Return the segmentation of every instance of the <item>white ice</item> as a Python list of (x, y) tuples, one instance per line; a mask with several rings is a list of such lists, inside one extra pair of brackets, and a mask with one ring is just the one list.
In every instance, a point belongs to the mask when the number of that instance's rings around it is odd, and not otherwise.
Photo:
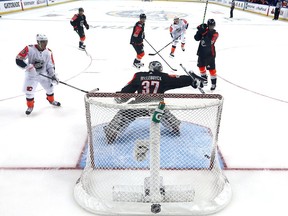
[[(137, 70), (131, 66), (136, 53), (129, 43), (132, 27), (139, 18), (110, 16), (107, 12), (129, 10), (147, 13), (146, 38), (157, 51), (171, 40), (168, 30), (175, 12), (187, 14), (186, 18), (190, 24), (187, 34), (187, 44), (185, 53), (177, 47), (175, 60), (168, 58), (170, 46), (160, 53), (170, 65), (178, 69), (175, 73), (158, 56), (152, 57), (147, 54), (155, 51), (146, 43), (144, 60), (145, 66), (152, 60), (159, 60), (163, 63), (164, 71), (169, 73), (184, 74), (179, 65), (181, 63), (188, 68), (198, 72), (196, 64), (197, 59), (196, 52), (198, 44), (193, 38), (197, 25), (202, 23), (205, 4), (199, 3), (178, 2), (104, 1), (78, 1), (65, 4), (2, 16), (0, 20), (0, 39), (1, 43), (0, 62), (1, 67), (0, 106), (0, 216), (52, 216), (80, 216), (91, 215), (76, 204), (73, 198), (73, 188), (82, 171), (75, 168), (81, 152), (86, 142), (86, 128), (84, 98), (84, 93), (64, 85), (58, 85), (55, 90), (55, 96), (62, 104), (61, 108), (51, 107), (45, 99), (45, 92), (39, 87), (35, 97), (35, 108), (30, 117), (25, 116), (26, 104), (22, 90), (24, 71), (16, 66), (15, 57), (26, 45), (35, 43), (35, 34), (44, 32), (49, 38), (48, 46), (53, 50), (56, 66), (56, 70), (61, 80), (84, 90), (89, 90), (99, 87), (101, 92), (114, 92), (120, 90), (132, 77)], [(205, 19), (214, 18), (219, 36), (216, 46), (217, 54), (216, 62), (218, 77), (217, 93), (223, 95), (225, 99), (219, 137), (219, 147), (227, 164), (226, 174), (231, 183), (233, 191), (233, 198), (230, 204), (216, 216), (288, 215), (288, 210), (286, 202), (288, 175), (287, 140), (288, 104), (288, 74), (286, 70), (288, 23), (281, 21), (272, 21), (272, 17), (265, 17), (240, 10), (234, 10), (234, 20), (228, 19), (229, 8), (209, 3)], [(89, 56), (84, 52), (77, 49), (78, 37), (73, 31), (69, 21), (79, 7), (83, 7), (89, 24), (96, 27), (86, 31), (86, 43)], [(166, 21), (158, 21), (148, 16), (156, 11), (163, 11), (171, 13)], [(175, 92), (200, 93), (190, 87), (172, 91)]]

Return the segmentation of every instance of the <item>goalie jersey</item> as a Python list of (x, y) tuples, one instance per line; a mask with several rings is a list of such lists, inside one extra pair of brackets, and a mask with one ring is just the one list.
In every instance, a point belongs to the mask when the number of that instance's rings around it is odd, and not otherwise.
[(173, 89), (185, 87), (191, 85), (193, 81), (191, 77), (189, 76), (183, 75), (181, 76), (169, 74), (157, 71), (151, 72), (153, 71), (148, 71), (150, 72), (139, 72), (135, 73), (132, 79), (126, 86), (122, 88), (121, 93), (135, 93), (137, 90), (137, 93), (144, 94), (150, 94), (163, 93), (168, 90)]

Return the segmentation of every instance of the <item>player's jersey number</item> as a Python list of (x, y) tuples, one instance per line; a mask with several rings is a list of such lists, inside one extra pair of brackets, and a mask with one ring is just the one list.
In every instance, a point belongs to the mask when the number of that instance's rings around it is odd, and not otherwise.
[(159, 85), (160, 85), (159, 81), (151, 81), (145, 80), (147, 81), (143, 81), (142, 84), (142, 92), (143, 94), (147, 94), (158, 93)]

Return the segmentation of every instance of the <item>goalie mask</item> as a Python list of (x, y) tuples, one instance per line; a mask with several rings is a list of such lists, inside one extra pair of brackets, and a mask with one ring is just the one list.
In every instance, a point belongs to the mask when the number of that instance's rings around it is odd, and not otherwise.
[(46, 47), (48, 43), (48, 39), (46, 35), (44, 34), (37, 34), (36, 37), (37, 43), (40, 49), (42, 50), (46, 49)]
[(153, 61), (149, 63), (149, 70), (154, 72), (159, 71), (157, 72), (162, 72), (163, 68), (161, 63), (157, 61)]

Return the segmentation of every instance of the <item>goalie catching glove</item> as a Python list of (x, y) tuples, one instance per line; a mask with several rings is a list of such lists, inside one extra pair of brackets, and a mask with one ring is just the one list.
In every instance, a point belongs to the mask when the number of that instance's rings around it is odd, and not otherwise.
[[(117, 104), (118, 102), (118, 104), (127, 102), (130, 98), (126, 97), (128, 98), (124, 97), (126, 98), (119, 97), (115, 97), (114, 100)], [(120, 92), (115, 92), (118, 93), (122, 93)]]
[(195, 74), (194, 72), (190, 71), (188, 72), (190, 76), (192, 79), (192, 84), (191, 84), (193, 88), (202, 88), (207, 85), (207, 79), (206, 79)]

